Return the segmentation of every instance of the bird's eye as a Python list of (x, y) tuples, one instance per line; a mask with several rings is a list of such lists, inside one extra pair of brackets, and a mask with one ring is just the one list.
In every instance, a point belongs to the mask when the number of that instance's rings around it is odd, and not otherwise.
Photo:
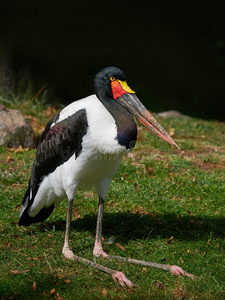
[(115, 81), (115, 77), (113, 76), (111, 76), (110, 79), (110, 81)]

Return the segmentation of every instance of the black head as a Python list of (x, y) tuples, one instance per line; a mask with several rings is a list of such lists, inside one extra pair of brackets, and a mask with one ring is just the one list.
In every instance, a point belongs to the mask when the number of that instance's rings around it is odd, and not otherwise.
[[(127, 114), (131, 114), (139, 120), (142, 124), (148, 128), (155, 134), (170, 144), (180, 149), (169, 135), (144, 106), (140, 101), (133, 90), (127, 85), (124, 73), (119, 68), (113, 67), (108, 67), (101, 70), (95, 77), (94, 84), (96, 93), (98, 98), (114, 117), (116, 117), (117, 122), (117, 126), (121, 126), (123, 127), (128, 124), (127, 121), (130, 118)], [(126, 115), (126, 121), (120, 121)], [(122, 129), (117, 132), (122, 132)], [(126, 133), (129, 131), (126, 129)], [(116, 101), (111, 101), (113, 99)]]
[(113, 95), (111, 86), (111, 82), (110, 78), (113, 77), (116, 79), (118, 79), (124, 81), (126, 80), (123, 71), (116, 67), (110, 66), (112, 67), (107, 67), (102, 69), (102, 70), (97, 73), (94, 79), (94, 84), (95, 92), (99, 99), (102, 99), (102, 97), (108, 97), (113, 98)]

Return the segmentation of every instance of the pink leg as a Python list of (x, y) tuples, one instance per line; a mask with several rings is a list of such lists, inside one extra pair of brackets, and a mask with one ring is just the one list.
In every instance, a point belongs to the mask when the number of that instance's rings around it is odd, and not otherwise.
[(102, 247), (102, 222), (103, 218), (104, 202), (104, 198), (103, 200), (100, 196), (99, 198), (98, 209), (97, 223), (96, 230), (96, 235), (94, 247), (93, 251), (93, 255), (96, 257), (103, 256), (101, 257), (105, 257), (104, 258), (109, 256), (106, 252), (105, 253)]
[(73, 198), (72, 200), (68, 200), (68, 201), (67, 220), (66, 225), (65, 239), (63, 248), (62, 252), (65, 257), (69, 259), (73, 259), (73, 255), (74, 255), (71, 249), (70, 250), (69, 240), (70, 232), (71, 220), (72, 214)]
[[(73, 251), (70, 248), (69, 242), (70, 230), (71, 223), (72, 211), (73, 200), (69, 200), (68, 203), (67, 221), (66, 225), (65, 240), (62, 253), (67, 259), (71, 259), (75, 261), (79, 261), (85, 264), (87, 264), (99, 270), (111, 275), (117, 284), (117, 280), (121, 286), (127, 286), (131, 287), (136, 285), (130, 281), (123, 273), (103, 266), (81, 257), (74, 255)], [(99, 207), (100, 213), (100, 218), (98, 218), (98, 224), (97, 226), (99, 229), (96, 234), (96, 242), (95, 247), (97, 255), (98, 256), (102, 255), (103, 257), (108, 256), (103, 250), (102, 247), (101, 240), (102, 224), (102, 220), (103, 208), (104, 200), (102, 200), (98, 202), (100, 203), (101, 201), (100, 209)]]
[[(177, 276), (186, 276), (192, 278), (194, 278), (194, 276), (185, 271), (181, 268), (179, 266), (175, 266), (162, 264), (151, 262), (143, 261), (135, 259), (128, 258), (117, 256), (109, 255), (103, 250), (102, 243), (102, 224), (104, 205), (104, 201), (100, 196), (99, 198), (98, 215), (97, 219), (96, 236), (93, 254), (96, 257), (102, 256), (103, 258), (116, 259), (120, 261), (126, 261), (133, 264), (137, 264), (149, 267), (152, 267), (162, 269), (168, 271)], [(118, 275), (119, 279), (118, 277), (119, 283), (121, 278), (122, 281), (123, 276), (126, 276), (121, 272), (117, 273), (122, 273)], [(126, 284), (129, 286), (127, 283)]]
[[(167, 265), (138, 260), (134, 259), (116, 256), (109, 255), (103, 251), (102, 244), (102, 220), (103, 216), (104, 200), (99, 197), (99, 203), (97, 224), (96, 237), (94, 249), (93, 254), (96, 256), (103, 256), (104, 258), (115, 259), (122, 261), (126, 261), (133, 264), (137, 264), (150, 267), (154, 267), (169, 271), (173, 274), (179, 276), (187, 276), (194, 279), (194, 276), (188, 273), (179, 267), (177, 266)], [(131, 287), (136, 285), (130, 281), (122, 272), (111, 269), (95, 263), (94, 262), (78, 256), (74, 255), (73, 251), (70, 248), (69, 241), (71, 221), (73, 200), (69, 200), (68, 203), (67, 221), (66, 225), (65, 240), (62, 253), (66, 258), (81, 262), (87, 264), (112, 276), (114, 280), (124, 287), (125, 285)]]

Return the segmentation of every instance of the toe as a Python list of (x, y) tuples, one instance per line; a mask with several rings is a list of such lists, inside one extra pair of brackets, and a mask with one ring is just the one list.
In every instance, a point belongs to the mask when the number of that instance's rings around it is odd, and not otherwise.
[(117, 271), (119, 272), (117, 272), (112, 276), (116, 279), (113, 280), (117, 279), (119, 283), (122, 287), (128, 286), (129, 287), (133, 287), (137, 285), (135, 284), (128, 279), (124, 274), (124, 273)]
[(186, 276), (191, 278), (194, 279), (194, 276), (191, 274), (187, 272), (178, 266), (174, 266), (176, 265), (172, 266), (170, 270), (171, 270), (171, 273), (177, 276)]

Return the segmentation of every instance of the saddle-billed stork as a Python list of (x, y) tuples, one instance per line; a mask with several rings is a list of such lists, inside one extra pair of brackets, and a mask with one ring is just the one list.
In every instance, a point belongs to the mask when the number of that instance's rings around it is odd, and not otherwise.
[(96, 234), (93, 256), (101, 256), (105, 258), (115, 258), (119, 260), (168, 270), (177, 275), (186, 275), (192, 277), (192, 275), (184, 271), (180, 267), (153, 263), (109, 255), (102, 250), (102, 225), (104, 201), (108, 189), (112, 179), (116, 173), (123, 153), (125, 153), (135, 146), (137, 131), (136, 125), (132, 115), (154, 133), (167, 142), (179, 149), (174, 141), (143, 105), (127, 84), (124, 73), (117, 67), (108, 67), (103, 69), (95, 76), (94, 85), (96, 94), (74, 102), (67, 106), (59, 113), (49, 121), (39, 140), (29, 185), (24, 197), (23, 204), (20, 214), (19, 225), (29, 226), (30, 224), (44, 221), (66, 196), (68, 200), (68, 208), (66, 225), (65, 240), (62, 252), (66, 258), (82, 261), (113, 276), (122, 286), (126, 285), (130, 286), (134, 285), (123, 273), (110, 269), (78, 256), (74, 255), (70, 248), (69, 241), (73, 200), (79, 185), (87, 189), (95, 185), (99, 199)]

